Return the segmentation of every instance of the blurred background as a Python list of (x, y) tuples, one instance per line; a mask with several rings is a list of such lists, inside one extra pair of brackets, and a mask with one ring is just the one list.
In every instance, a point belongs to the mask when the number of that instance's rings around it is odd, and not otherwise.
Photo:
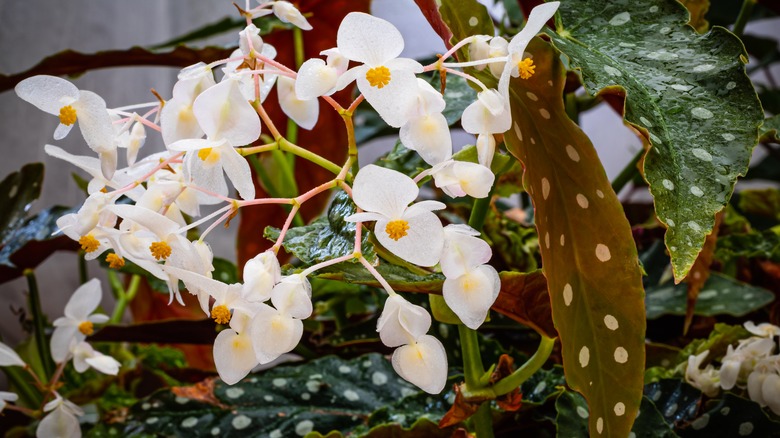
[[(16, 1), (0, 0), (0, 74), (11, 74), (25, 71), (47, 56), (69, 49), (86, 53), (137, 46), (153, 46), (228, 16), (238, 17), (230, 1), (137, 0), (130, 2), (97, 2), (89, 0), (71, 0), (65, 3), (51, 0)], [(0, 132), (2, 155), (0, 162), (0, 177), (5, 177), (27, 163), (42, 162), (46, 168), (42, 195), (29, 213), (54, 205), (74, 206), (84, 201), (84, 194), (70, 176), (78, 169), (44, 154), (43, 146), (48, 143), (55, 144), (74, 154), (92, 155), (77, 132), (58, 142), (51, 139), (58, 120), (18, 98), (11, 90), (0, 93)], [(152, 87), (168, 99), (179, 69), (167, 67), (131, 67), (91, 71), (77, 78), (69, 78), (80, 88), (101, 94), (110, 108), (155, 100), (149, 91)], [(614, 178), (641, 148), (641, 142), (610, 107), (603, 104), (581, 116), (581, 124), (599, 152), (609, 177)], [(433, 32), (412, 0), (373, 0), (372, 12), (397, 26), (408, 42), (402, 56), (425, 59), (445, 50), (440, 38)], [(59, 316), (66, 301), (78, 285), (78, 266), (75, 252), (60, 252), (51, 257), (36, 269), (44, 298), (42, 310), (52, 318)], [(23, 337), (15, 310), (25, 306), (26, 281), (21, 278), (0, 285), (0, 332), (3, 342), (13, 345)], [(235, 226), (227, 230), (220, 228), (208, 238), (216, 256), (235, 261)], [(780, 18), (767, 18), (748, 23), (746, 35), (770, 37), (775, 43), (767, 53), (777, 53), (777, 40), (780, 35)], [(361, 160), (366, 162), (390, 149), (397, 137), (373, 140), (361, 149)], [(776, 87), (766, 68), (756, 68), (762, 60), (751, 56), (750, 68), (755, 82)], [(196, 42), (195, 46), (236, 44), (238, 33), (230, 33)], [(141, 156), (162, 150), (162, 141), (150, 131)], [(457, 145), (473, 143), (473, 137), (462, 132), (452, 132)], [(642, 191), (631, 191), (629, 186), (621, 195), (650, 201)], [(503, 7), (502, 1), (481, 0), (499, 15)], [(103, 276), (103, 272), (94, 262), (89, 265), (89, 276)], [(104, 282), (104, 305), (110, 306), (111, 297)], [(774, 63), (773, 74), (780, 79), (780, 65)], [(741, 2), (728, 0), (738, 8)], [(757, 160), (764, 152), (757, 148)]]

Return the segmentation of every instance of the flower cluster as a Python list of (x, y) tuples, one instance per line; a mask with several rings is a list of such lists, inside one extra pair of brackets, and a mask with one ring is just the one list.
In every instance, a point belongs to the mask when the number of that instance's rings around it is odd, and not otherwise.
[[(55, 329), (51, 337), (50, 348), (52, 358), (58, 365), (57, 372), (47, 386), (38, 381), (39, 386), (48, 391), (47, 395), (55, 397), (43, 406), (44, 417), (40, 422), (36, 431), (36, 436), (41, 437), (80, 436), (81, 432), (77, 417), (84, 415), (84, 411), (75, 404), (64, 398), (57, 392), (58, 380), (68, 362), (72, 361), (74, 369), (80, 374), (91, 368), (104, 374), (117, 375), (121, 365), (117, 360), (96, 350), (85, 339), (94, 333), (95, 324), (106, 323), (109, 319), (106, 315), (94, 313), (100, 303), (102, 292), (99, 279), (92, 279), (81, 286), (74, 292), (65, 307), (63, 316), (54, 321)], [(17, 366), (25, 368), (37, 382), (38, 377), (13, 349), (0, 342), (0, 366)], [(6, 406), (7, 402), (14, 402), (19, 399), (15, 393), (0, 392), (0, 413)]]
[(689, 357), (685, 375), (686, 381), (711, 397), (716, 396), (721, 389), (731, 390), (736, 387), (746, 389), (749, 397), (763, 407), (767, 406), (776, 414), (780, 415), (780, 350), (778, 350), (778, 336), (780, 336), (780, 327), (767, 323), (756, 325), (751, 321), (747, 321), (743, 326), (755, 336), (740, 341), (736, 347), (729, 345), (726, 353), (720, 361), (720, 370), (710, 363), (702, 370), (701, 366), (709, 354), (709, 350), (705, 350), (701, 354)]
[[(492, 251), (475, 230), (463, 224), (444, 225), (434, 212), (445, 208), (442, 202), (418, 199), (420, 182), (428, 175), (448, 196), (488, 197), (496, 177), (490, 167), (497, 147), (493, 135), (505, 132), (512, 125), (507, 85), (510, 77), (531, 78), (535, 68), (524, 48), (558, 9), (557, 1), (534, 8), (526, 27), (510, 41), (483, 35), (464, 39), (430, 66), (400, 56), (405, 44), (399, 31), (387, 21), (362, 13), (348, 13), (338, 29), (336, 46), (321, 53), (326, 59), (307, 59), (296, 71), (276, 61), (277, 50), (263, 40), (252, 18), (271, 14), (306, 31), (313, 28), (293, 5), (284, 1), (261, 1), (252, 9), (246, 1), (246, 27), (238, 34), (238, 48), (226, 59), (182, 68), (169, 99), (110, 109), (98, 94), (78, 89), (68, 81), (53, 76), (37, 76), (22, 81), (16, 88), (17, 95), (60, 119), (53, 138), (62, 139), (76, 122), (95, 156), (75, 156), (54, 145), (46, 145), (46, 152), (89, 173), (88, 196), (79, 210), (56, 221), (62, 233), (79, 242), (88, 260), (104, 255), (111, 268), (122, 268), (128, 260), (168, 284), (171, 301), (183, 302), (179, 281), (197, 298), (205, 314), (224, 327), (214, 342), (214, 358), (220, 377), (229, 384), (237, 382), (259, 364), (266, 364), (295, 348), (303, 335), (303, 320), (314, 312), (308, 276), (324, 267), (351, 260), (358, 260), (390, 294), (376, 328), (384, 344), (396, 348), (392, 363), (400, 375), (430, 393), (440, 392), (447, 378), (447, 361), (442, 343), (428, 333), (432, 319), (425, 310), (404, 300), (361, 254), (361, 233), (368, 228), (384, 248), (404, 261), (444, 274), (443, 298), (468, 328), (480, 327), (500, 290), (499, 274), (488, 263)], [(263, 106), (274, 86), (283, 112), (302, 129), (312, 129), (317, 123), (322, 99), (348, 120), (364, 98), (389, 126), (399, 128), (401, 141), (431, 166), (415, 178), (370, 164), (353, 174), (355, 152), (339, 167), (282, 137)], [(346, 191), (360, 210), (346, 219), (357, 224), (353, 253), (284, 275), (276, 256), (301, 203), (338, 186)], [(213, 254), (205, 238), (214, 227), (231, 219), (242, 208), (266, 204), (289, 204), (291, 211), (276, 243), (244, 265), (243, 283), (226, 284), (213, 278)], [(257, 198), (246, 156), (281, 149), (333, 170), (335, 178), (294, 198)], [(92, 281), (78, 290), (57, 326), (51, 345), (57, 362), (72, 357), (78, 371), (90, 366), (104, 372), (116, 372), (116, 364), (83, 342), (95, 323), (105, 322), (105, 317), (93, 315), (100, 286)], [(432, 71), (461, 75), (483, 90), (462, 115), (462, 128), (477, 136), (478, 163), (455, 161), (442, 93), (415, 75)], [(457, 68), (489, 66), (500, 82), (495, 90)], [(361, 95), (345, 109), (330, 96), (355, 82)], [(166, 150), (138, 158), (150, 130), (159, 133)], [(470, 44), (471, 62), (445, 62), (460, 48)], [(60, 416), (76, 415), (77, 410), (64, 400), (49, 407)], [(193, 241), (187, 233), (208, 222), (208, 227)], [(221, 205), (214, 213), (202, 215), (200, 206)], [(119, 166), (118, 148), (126, 149), (126, 167)]]

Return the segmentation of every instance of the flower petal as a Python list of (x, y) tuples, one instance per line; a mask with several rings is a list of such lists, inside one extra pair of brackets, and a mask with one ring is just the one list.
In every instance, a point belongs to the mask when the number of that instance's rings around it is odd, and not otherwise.
[(439, 340), (429, 335), (423, 335), (413, 344), (402, 346), (395, 351), (392, 358), (393, 367), (401, 377), (425, 391), (431, 394), (438, 394), (444, 389), (447, 379), (447, 361), (445, 349)]
[(160, 114), (160, 119), (161, 133), (163, 138), (164, 144), (169, 145), (180, 140), (189, 139), (200, 139), (204, 134), (193, 112), (192, 102), (174, 97), (166, 102)]
[(82, 134), (89, 147), (94, 151), (99, 153), (117, 149), (113, 137), (113, 129), (110, 117), (107, 110), (105, 101), (98, 95), (89, 91), (81, 91), (79, 100), (73, 104), (77, 111), (78, 123)]
[(390, 237), (387, 231), (389, 220), (377, 221), (374, 230), (378, 240), (383, 246), (397, 256), (411, 263), (421, 266), (435, 266), (439, 261), (444, 243), (442, 223), (435, 214), (425, 211), (411, 210), (416, 214), (412, 217), (402, 216), (408, 226), (407, 234), (396, 240)]
[(203, 92), (193, 102), (193, 112), (200, 126), (210, 139), (224, 139), (228, 141), (234, 146), (246, 145), (254, 141), (261, 135), (261, 123), (255, 111), (240, 91), (238, 81), (229, 78)]
[(36, 430), (36, 438), (67, 437), (81, 437), (81, 431), (78, 420), (74, 414), (70, 412), (61, 404), (60, 404), (41, 420)]
[(1, 342), (0, 343), (0, 367), (9, 366), (19, 366), (24, 367), (25, 363), (17, 353), (7, 345)]
[(280, 263), (272, 251), (264, 251), (245, 263), (243, 270), (243, 294), (249, 301), (262, 302), (266, 301), (271, 298), (271, 293), (274, 285), (280, 281), (281, 277)]
[(399, 218), (408, 204), (415, 200), (420, 190), (412, 179), (399, 172), (374, 165), (367, 165), (360, 170), (355, 178), (353, 185), (353, 199), (357, 206), (368, 212), (380, 213), (390, 218)]
[(277, 81), (277, 87), (279, 103), (284, 113), (303, 129), (311, 130), (316, 125), (319, 114), (319, 103), (317, 99), (313, 98), (306, 100), (299, 98), (296, 93), (295, 80), (288, 77), (280, 76)]
[(77, 87), (67, 80), (58, 77), (46, 75), (38, 75), (26, 79), (18, 83), (15, 88), (16, 94), (22, 99), (34, 105), (43, 111), (50, 114), (59, 115), (60, 109), (64, 106), (61, 98), (68, 98), (75, 101), (79, 98), (79, 91)]
[(444, 282), (442, 292), (446, 303), (467, 327), (476, 330), (484, 321), (490, 308), (495, 301), (500, 290), (500, 281), (497, 271), (491, 265), (482, 265), (463, 274), (455, 279), (447, 278)]
[(409, 302), (399, 295), (396, 294), (389, 297), (386, 301), (381, 315), (377, 323), (377, 330), (383, 343), (389, 347), (395, 347), (413, 342), (428, 331), (431, 325), (431, 316), (425, 309)]
[(379, 65), (400, 55), (404, 47), (403, 37), (396, 27), (387, 21), (362, 12), (351, 12), (343, 20), (339, 27), (337, 34), (337, 46), (342, 55), (351, 60), (372, 65)]
[(247, 375), (258, 363), (253, 346), (251, 337), (244, 335), (240, 335), (231, 329), (225, 329), (218, 334), (215, 340), (213, 350), (215, 365), (221, 379), (228, 385), (232, 385), (238, 382)]
[(479, 98), (465, 109), (462, 116), (461, 123), (464, 130), (472, 134), (489, 134), (506, 132), (511, 126), (511, 115), (508, 105), (508, 100), (500, 100), (501, 107), (497, 108), (493, 98), (494, 91), (490, 90), (480, 93), (480, 96), (489, 93), (490, 98)]
[(287, 1), (278, 0), (273, 3), (273, 12), (282, 22), (291, 23), (303, 30), (310, 30), (313, 28), (297, 8)]
[(303, 325), (302, 321), (282, 315), (275, 309), (263, 303), (250, 324), (250, 333), (257, 359), (260, 364), (265, 364), (292, 350), (299, 342), (303, 333)]
[(372, 86), (366, 77), (369, 70), (357, 77), (358, 88), (364, 95), (366, 99), (388, 125), (398, 128), (405, 124), (412, 115), (418, 92), (416, 78), (411, 71), (403, 69), (391, 69), (389, 81), (383, 87)]
[(312, 58), (304, 62), (299, 69), (295, 83), (295, 92), (299, 99), (307, 100), (330, 94), (335, 88), (338, 77), (338, 73), (336, 69), (326, 65), (324, 60), (316, 58)]
[(309, 317), (313, 310), (311, 299), (311, 286), (308, 280), (305, 276), (298, 274), (294, 274), (286, 277), (283, 277), (279, 283), (275, 285), (271, 293), (271, 301), (280, 314), (299, 319), (304, 319)]
[(242, 199), (252, 200), (255, 196), (255, 189), (252, 177), (252, 172), (246, 159), (237, 152), (234, 147), (226, 146), (222, 147), (223, 152), (221, 156), (223, 169), (226, 175), (238, 192)]
[(400, 130), (400, 141), (408, 148), (417, 151), (424, 161), (431, 165), (435, 165), (447, 160), (452, 157), (452, 142), (447, 121), (445, 117), (440, 113), (432, 113), (410, 119), (407, 123), (402, 126)]
[(85, 321), (91, 313), (97, 308), (101, 301), (102, 293), (100, 281), (95, 277), (78, 288), (73, 294), (66, 305), (64, 311), (65, 316), (78, 321)]
[(492, 250), (489, 244), (482, 239), (478, 238), (479, 233), (472, 228), (464, 225), (459, 225), (451, 224), (444, 228), (444, 245), (440, 262), (443, 274), (448, 278), (454, 279), (479, 266), (488, 262), (492, 256)]

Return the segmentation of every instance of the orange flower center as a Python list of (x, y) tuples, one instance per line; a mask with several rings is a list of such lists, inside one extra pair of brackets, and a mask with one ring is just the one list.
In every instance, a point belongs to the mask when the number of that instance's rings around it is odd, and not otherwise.
[(219, 305), (213, 307), (211, 311), (211, 316), (215, 321), (216, 323), (221, 324), (227, 324), (230, 322), (231, 316), (229, 309), (224, 305)]
[(391, 79), (391, 72), (387, 67), (383, 66), (380, 66), (369, 69), (366, 74), (366, 79), (371, 86), (381, 89), (389, 83)]
[(151, 244), (149, 248), (152, 255), (158, 260), (165, 259), (170, 256), (171, 252), (171, 247), (167, 243), (162, 241), (158, 241)]
[(119, 269), (125, 266), (125, 260), (120, 256), (114, 253), (111, 253), (106, 256), (106, 262), (110, 263), (109, 264), (109, 267), (113, 269)]
[(78, 241), (82, 248), (86, 253), (90, 253), (96, 251), (100, 244), (98, 240), (94, 238), (94, 236), (90, 234), (83, 236)]
[(93, 335), (94, 331), (94, 327), (92, 322), (90, 321), (84, 321), (79, 324), (78, 329), (81, 333), (87, 336)]
[(59, 119), (61, 123), (68, 126), (72, 125), (76, 122), (77, 118), (77, 114), (75, 108), (69, 105), (60, 108)]
[(408, 234), (407, 232), (410, 228), (408, 222), (404, 220), (398, 220), (390, 221), (387, 225), (385, 230), (389, 237), (394, 240), (397, 241)]
[(525, 58), (518, 63), (518, 70), (520, 78), (524, 79), (528, 79), (532, 77), (535, 72), (535, 66), (531, 58)]

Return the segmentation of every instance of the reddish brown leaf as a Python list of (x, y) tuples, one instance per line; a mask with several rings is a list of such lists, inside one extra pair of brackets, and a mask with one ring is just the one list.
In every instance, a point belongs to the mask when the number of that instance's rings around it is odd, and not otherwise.
[(455, 425), (464, 421), (474, 414), (478, 409), (482, 402), (483, 401), (467, 401), (462, 394), (460, 385), (457, 384), (453, 386), (455, 394), (455, 399), (450, 409), (442, 418), (439, 423), (439, 427), (442, 428)]
[[(321, 51), (335, 47), (337, 28), (346, 14), (353, 11), (369, 12), (369, 0), (309, 0), (299, 2), (301, 12), (313, 14), (307, 19), (316, 31), (303, 32), (305, 58), (319, 57)], [(342, 163), (347, 157), (347, 132), (340, 115), (334, 111), (330, 105), (320, 99), (320, 113), (318, 122), (312, 130), (299, 129), (297, 144), (336, 163)], [(237, 240), (239, 244), (237, 249), (239, 269), (248, 260), (273, 245), (262, 237), (266, 226), (282, 227), (287, 215), (284, 209), (276, 204), (242, 208)], [(295, 165), (295, 177), (301, 193), (326, 182), (333, 177), (332, 173), (303, 159), (297, 159)], [(293, 31), (279, 31), (266, 37), (265, 41), (272, 44), (278, 51), (277, 61), (294, 68)], [(284, 136), (288, 120), (279, 107), (275, 90), (265, 101), (264, 106), (276, 126)], [(321, 212), (327, 201), (327, 195), (321, 195), (303, 204), (300, 213), (307, 222)], [(353, 85), (331, 96), (339, 102), (346, 106), (351, 100)], [(255, 185), (258, 198), (268, 196), (256, 180)]]
[(415, 2), (433, 29), (440, 37), (449, 50), (452, 46), (451, 41), (452, 33), (447, 25), (442, 19), (438, 11), (438, 6), (435, 0), (415, 0)]
[(176, 396), (185, 398), (212, 405), (224, 409), (228, 409), (228, 407), (220, 402), (217, 398), (214, 393), (216, 378), (209, 378), (190, 386), (178, 387), (172, 387), (171, 390)]
[(722, 220), (723, 210), (716, 215), (712, 233), (707, 236), (701, 251), (691, 268), (688, 275), (685, 279), (687, 286), (686, 311), (683, 334), (687, 333), (694, 315), (694, 310), (699, 293), (710, 276), (710, 266), (712, 262), (716, 246), (719, 227)]
[[(502, 354), (499, 359), (498, 363), (490, 379), (490, 383), (493, 384), (512, 374), (514, 371), (514, 359), (510, 356), (506, 354)], [(519, 387), (512, 391), (496, 399), (498, 406), (506, 411), (514, 411), (519, 410), (522, 404), (522, 395)]]
[(547, 281), (541, 270), (529, 273), (509, 272), (501, 272), (501, 290), (497, 299), (492, 308), (498, 312), (504, 314), (512, 319), (530, 327), (548, 338), (556, 338), (558, 334), (553, 323), (549, 294), (547, 288)]

